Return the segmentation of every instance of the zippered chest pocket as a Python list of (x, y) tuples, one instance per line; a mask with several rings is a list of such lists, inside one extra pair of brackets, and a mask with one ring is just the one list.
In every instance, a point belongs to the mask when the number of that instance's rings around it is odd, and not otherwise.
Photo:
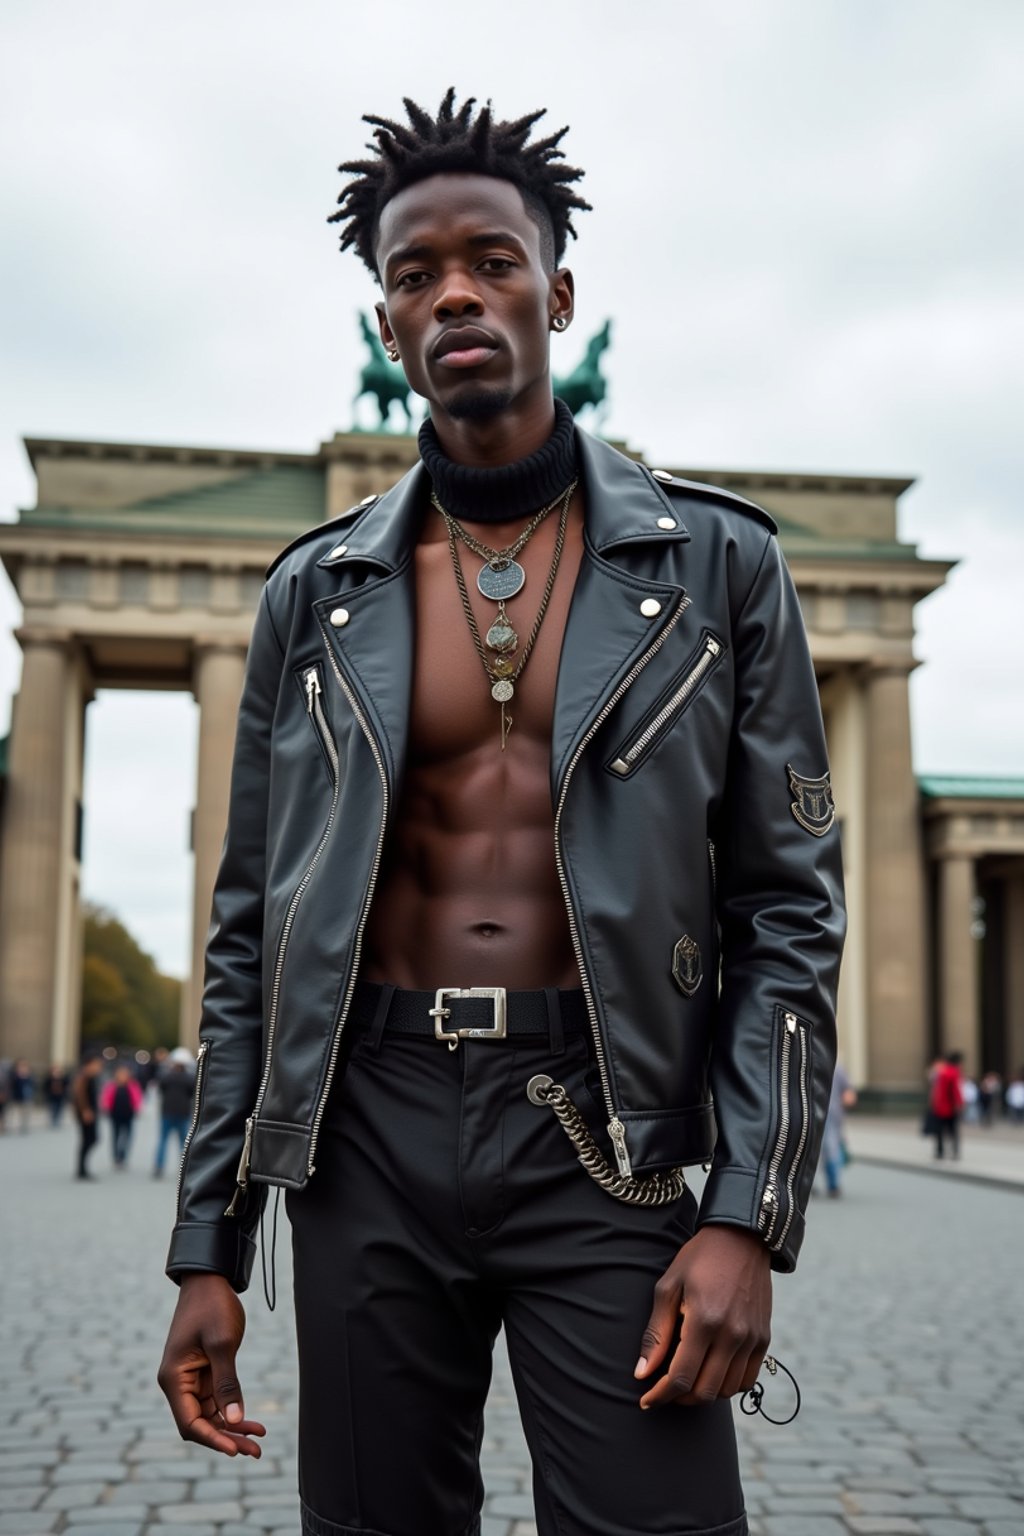
[(776, 1107), (774, 1135), (769, 1143), (770, 1156), (758, 1217), (758, 1229), (768, 1246), (775, 1251), (783, 1249), (797, 1206), (797, 1183), (810, 1136), (810, 1089), (812, 1070), (812, 1034), (810, 1025), (790, 1010), (778, 1006), (775, 1015), (773, 1086)]
[(633, 728), (607, 764), (608, 771), (621, 778), (627, 778), (646, 762), (703, 687), (725, 652), (724, 643), (707, 628), (702, 633), (699, 643), (682, 670), (659, 698), (641, 722)]
[(339, 756), (333, 733), (324, 708), (323, 699), (324, 681), (320, 663), (311, 663), (298, 668), (295, 673), (296, 681), (301, 691), (307, 716), (314, 732), (332, 784), (337, 781), (339, 769)]

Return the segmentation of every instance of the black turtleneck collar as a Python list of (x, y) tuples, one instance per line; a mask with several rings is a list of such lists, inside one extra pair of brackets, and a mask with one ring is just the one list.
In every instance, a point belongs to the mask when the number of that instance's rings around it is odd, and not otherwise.
[(441, 446), (429, 415), (419, 430), (418, 449), (439, 500), (447, 511), (462, 521), (497, 524), (524, 518), (556, 498), (578, 474), (573, 414), (561, 399), (554, 399), (555, 427), (549, 440), (535, 453), (510, 464), (494, 468), (464, 466), (451, 460)]

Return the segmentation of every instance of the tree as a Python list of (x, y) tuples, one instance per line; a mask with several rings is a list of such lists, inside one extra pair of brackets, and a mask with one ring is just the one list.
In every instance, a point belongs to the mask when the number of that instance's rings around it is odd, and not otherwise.
[(88, 904), (84, 911), (84, 949), (82, 1003), (82, 1040), (89, 1043), (151, 1050), (158, 1045), (173, 1046), (177, 1043), (181, 982), (160, 972), (153, 960), (111, 912)]

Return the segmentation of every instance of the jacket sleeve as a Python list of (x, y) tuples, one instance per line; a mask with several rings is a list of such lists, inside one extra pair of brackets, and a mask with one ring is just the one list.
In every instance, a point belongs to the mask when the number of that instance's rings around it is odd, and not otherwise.
[(719, 1134), (697, 1224), (724, 1223), (751, 1228), (769, 1245), (774, 1270), (792, 1271), (802, 1241), (805, 1211), (819, 1152), (836, 1054), (835, 1005), (845, 924), (840, 831), (834, 816), (819, 695), (796, 593), (776, 539), (771, 535), (734, 626), (735, 708), (725, 789), (713, 831), (718, 853), (717, 907), (721, 934), (721, 994), (709, 1073)]
[(254, 1234), (266, 1191), (250, 1182), (233, 1215), (226, 1214), (236, 1188), (236, 1175), (248, 1118), (257, 1095), (262, 1063), (262, 954), (265, 862), (271, 735), (283, 660), (264, 589), (250, 642), (235, 741), (227, 831), (214, 892), (211, 927), (208, 938), (192, 1124), (182, 1159), (176, 1218), (166, 1268), (173, 1280), (192, 1270), (225, 1274), (238, 1292), (247, 1287), (255, 1254)]

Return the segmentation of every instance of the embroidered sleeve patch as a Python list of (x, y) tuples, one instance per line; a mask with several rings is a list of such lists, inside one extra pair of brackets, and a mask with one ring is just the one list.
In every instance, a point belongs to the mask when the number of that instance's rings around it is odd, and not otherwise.
[(798, 823), (807, 831), (816, 836), (823, 836), (832, 827), (835, 817), (835, 808), (829, 773), (819, 778), (808, 778), (798, 773), (791, 764), (786, 764), (790, 791), (796, 797), (791, 804), (791, 810)]

